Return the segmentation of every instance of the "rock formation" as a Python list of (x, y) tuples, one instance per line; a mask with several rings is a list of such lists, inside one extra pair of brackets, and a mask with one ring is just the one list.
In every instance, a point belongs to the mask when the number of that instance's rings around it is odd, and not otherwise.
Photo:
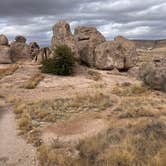
[(160, 90), (166, 92), (166, 59), (162, 58), (164, 59), (156, 59), (152, 61), (154, 62), (150, 62), (148, 63), (143, 65), (140, 69), (139, 75), (141, 79), (144, 83), (148, 85), (152, 88), (156, 90)]
[(77, 43), (80, 56), (80, 61), (91, 67), (95, 66), (94, 65), (94, 58), (95, 48), (100, 44), (106, 41), (105, 40), (104, 36), (95, 28), (93, 27), (89, 27), (79, 26), (75, 28), (75, 33), (74, 31), (75, 38)]
[(19, 60), (22, 60), (31, 59), (30, 56), (30, 51), (29, 46), (25, 43), (26, 41), (25, 37), (21, 36), (17, 36), (15, 39), (15, 41), (11, 43), (11, 53), (13, 61), (15, 62)]
[(79, 59), (79, 57), (77, 45), (73, 35), (72, 34), (70, 29), (70, 25), (64, 21), (62, 20), (60, 21), (56, 24), (53, 26), (53, 35), (51, 45), (52, 45), (52, 49), (56, 47), (57, 45), (61, 45), (64, 44), (71, 48), (73, 52), (76, 59)]
[(32, 59), (35, 58), (38, 54), (40, 49), (39, 45), (35, 42), (31, 42), (29, 45), (30, 51), (30, 55)]
[(119, 70), (127, 70), (134, 66), (137, 59), (136, 47), (135, 46), (133, 42), (121, 36), (119, 36), (115, 38), (114, 41), (109, 41), (102, 43), (96, 47), (94, 57), (94, 66), (99, 69), (110, 70), (115, 68)]
[(19, 36), (21, 35), (15, 37), (16, 42), (26, 43), (26, 38), (23, 36)]
[(39, 64), (44, 60), (49, 59), (51, 55), (51, 50), (47, 47), (43, 47), (45, 48), (40, 48), (38, 54), (36, 54), (35, 58), (34, 56), (34, 61), (38, 63)]
[(0, 37), (0, 45), (4, 45), (7, 46), (9, 44), (8, 39), (5, 35), (1, 34)]
[(8, 44), (8, 40), (6, 36), (4, 35), (0, 35), (0, 64), (8, 64), (12, 63), (11, 56), (11, 52), (10, 48)]

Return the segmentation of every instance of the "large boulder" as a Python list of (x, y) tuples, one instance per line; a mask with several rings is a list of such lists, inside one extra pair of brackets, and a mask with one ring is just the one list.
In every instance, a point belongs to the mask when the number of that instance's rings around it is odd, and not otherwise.
[(30, 55), (30, 51), (29, 46), (25, 43), (26, 39), (24, 41), (24, 37), (17, 36), (15, 39), (15, 41), (11, 43), (11, 53), (12, 59), (14, 62), (22, 60), (26, 60), (31, 59)]
[(0, 45), (6, 45), (6, 47), (9, 43), (8, 44), (8, 39), (5, 35), (1, 34), (0, 37)]
[(144, 64), (140, 67), (139, 76), (142, 81), (146, 84), (150, 86), (152, 89), (159, 90), (166, 92), (166, 59), (162, 58), (164, 59), (156, 59), (152, 61), (154, 62), (151, 62)]
[(59, 45), (66, 45), (72, 49), (72, 53), (73, 52), (76, 59), (79, 59), (79, 57), (77, 45), (73, 35), (72, 34), (70, 29), (70, 25), (66, 22), (63, 20), (60, 21), (53, 26), (53, 35), (51, 44), (52, 48), (52, 49)]
[(131, 41), (123, 37), (119, 36), (114, 39), (114, 41), (109, 41), (102, 43), (96, 47), (94, 57), (94, 62), (95, 60), (94, 66), (99, 69), (101, 69), (110, 70), (115, 68), (119, 70), (127, 70), (134, 66), (137, 60), (137, 54), (135, 44)]
[(106, 41), (105, 40), (104, 36), (96, 29), (97, 28), (91, 27), (79, 26), (75, 28), (75, 32), (74, 33), (76, 42), (77, 42), (80, 58), (81, 62), (82, 62), (87, 65), (91, 67), (95, 66), (94, 65), (94, 58), (95, 48), (100, 44)]
[(12, 63), (11, 56), (11, 52), (10, 47), (2, 45), (0, 45), (0, 64), (8, 64)]

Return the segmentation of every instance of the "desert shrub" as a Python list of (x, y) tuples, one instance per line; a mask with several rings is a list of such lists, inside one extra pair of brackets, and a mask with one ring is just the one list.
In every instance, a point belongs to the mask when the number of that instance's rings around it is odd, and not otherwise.
[(46, 73), (50, 73), (58, 75), (69, 75), (73, 73), (74, 59), (74, 58), (73, 54), (71, 50), (68, 46), (64, 45), (60, 45), (56, 47), (53, 51), (53, 58), (51, 59), (47, 59), (42, 62), (42, 72)]

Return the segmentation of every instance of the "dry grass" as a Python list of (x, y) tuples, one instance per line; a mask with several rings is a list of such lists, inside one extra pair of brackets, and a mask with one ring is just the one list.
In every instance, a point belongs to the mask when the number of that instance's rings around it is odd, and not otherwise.
[(91, 79), (95, 81), (99, 81), (102, 80), (102, 77), (100, 73), (96, 71), (91, 69), (92, 70), (88, 70), (87, 75), (88, 73), (87, 78), (90, 79)]
[(18, 65), (11, 65), (10, 67), (2, 69), (0, 69), (0, 79), (1, 79), (6, 76), (13, 74), (19, 67)]
[(121, 102), (119, 106), (113, 111), (115, 111), (119, 112), (119, 118), (131, 118), (150, 117), (156, 117), (156, 118), (166, 114), (164, 110), (166, 109), (166, 100), (163, 100), (162, 97), (158, 96), (155, 94), (149, 89), (140, 84), (136, 84), (134, 85), (127, 85), (117, 86), (113, 89), (113, 93), (117, 95), (121, 98)]
[(115, 102), (110, 96), (97, 91), (95, 94), (88, 93), (84, 94), (77, 94), (74, 96), (70, 98), (60, 98), (52, 100), (42, 100), (37, 102), (29, 103), (25, 103), (20, 100), (22, 99), (17, 99), (11, 98), (11, 100), (14, 104), (14, 110), (13, 110), (16, 115), (16, 117), (18, 120), (18, 126), (21, 132), (19, 132), (29, 138), (30, 142), (32, 142), (36, 145), (38, 145), (39, 139), (40, 141), (39, 133), (35, 134), (37, 133), (32, 134), (33, 132), (31, 131), (36, 131), (40, 126), (41, 122), (48, 122), (48, 123), (52, 122), (52, 123), (57, 121), (58, 120), (67, 119), (76, 114), (80, 112), (99, 112), (113, 106)]
[(150, 92), (148, 88), (144, 86), (140, 83), (134, 84), (133, 85), (129, 83), (125, 83), (121, 85), (116, 85), (118, 86), (114, 87), (112, 92), (117, 95), (122, 97), (125, 96), (125, 97), (128, 96), (137, 96), (144, 95)]
[(118, 126), (110, 127), (106, 132), (102, 133), (97, 136), (83, 140), (74, 148), (70, 149), (70, 147), (52, 146), (44, 145), (40, 146), (38, 150), (39, 154), (39, 158), (42, 166), (47, 165), (49, 166), (54, 165), (70, 166), (74, 165), (83, 166), (128, 166), (133, 166), (137, 165), (142, 166), (152, 166), (156, 164), (159, 166), (164, 166), (165, 158), (165, 139), (166, 141), (165, 123), (161, 121), (147, 120), (143, 120), (129, 127), (123, 126), (120, 129)]
[(36, 74), (30, 78), (30, 79), (25, 82), (24, 83), (22, 87), (26, 89), (32, 89), (36, 88), (36, 87), (39, 83), (41, 81), (45, 78), (44, 77), (41, 73), (38, 73)]
[(61, 98), (50, 101), (42, 101), (26, 104), (17, 101), (17, 106), (15, 109), (16, 116), (20, 119), (18, 122), (20, 129), (27, 133), (29, 142), (33, 143), (34, 145), (38, 146), (38, 153), (41, 166), (50, 166), (54, 165), (69, 166), (115, 166), (165, 166), (166, 138), (166, 125), (163, 117), (165, 117), (166, 101), (164, 98), (164, 94), (157, 93), (148, 89), (140, 84), (133, 85), (129, 84), (124, 84), (114, 88), (113, 93), (117, 95), (121, 102), (112, 112), (114, 115), (114, 123), (110, 123), (110, 126), (108, 130), (101, 133), (94, 137), (87, 138), (81, 141), (75, 146), (63, 145), (58, 142), (58, 139), (53, 141), (51, 145), (46, 145), (41, 142), (40, 137), (40, 130), (38, 130), (40, 126), (40, 122), (54, 122), (60, 119), (65, 119), (70, 117), (74, 114), (81, 112), (94, 111), (92, 112), (101, 111), (113, 107), (117, 102), (116, 100), (111, 98), (109, 93), (103, 93), (102, 87), (97, 90), (95, 94), (90, 93), (82, 94), (76, 94), (76, 96), (71, 98)]

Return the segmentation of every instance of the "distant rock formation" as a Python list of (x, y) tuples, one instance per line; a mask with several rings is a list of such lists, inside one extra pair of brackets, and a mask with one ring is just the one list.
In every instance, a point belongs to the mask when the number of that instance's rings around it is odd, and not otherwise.
[(74, 57), (77, 59), (79, 59), (78, 48), (77, 49), (77, 44), (75, 40), (73, 35), (72, 34), (70, 29), (70, 25), (66, 22), (63, 20), (60, 21), (53, 26), (53, 35), (51, 44), (52, 48), (52, 49), (56, 47), (57, 45), (61, 45), (64, 44), (71, 48), (73, 53), (74, 53)]
[(12, 63), (11, 56), (11, 52), (10, 48), (8, 44), (9, 44), (8, 41), (7, 37), (6, 36), (1, 34), (0, 37), (0, 64), (8, 64)]
[(23, 36), (19, 36), (21, 35), (15, 37), (16, 42), (26, 43), (26, 38)]
[(33, 60), (35, 60), (33, 61), (39, 64), (41, 64), (42, 61), (45, 60), (49, 59), (51, 55), (51, 51), (50, 48), (46, 47), (42, 48), (40, 48), (38, 52), (34, 58)]
[(75, 28), (75, 32), (74, 33), (75, 39), (77, 43), (78, 49), (80, 56), (80, 61), (91, 67), (94, 67), (94, 58), (95, 48), (100, 44), (106, 41), (105, 40), (104, 36), (96, 29), (97, 28), (91, 27), (79, 26)]
[(29, 45), (30, 51), (30, 56), (32, 59), (36, 57), (38, 54), (40, 49), (39, 45), (35, 42), (31, 42)]
[(11, 52), (12, 60), (15, 62), (19, 60), (22, 60), (31, 59), (30, 56), (30, 50), (28, 44), (26, 44), (26, 38), (22, 36), (16, 36), (15, 41), (11, 43)]
[(133, 40), (133, 41), (135, 44), (137, 48), (144, 49), (152, 49), (157, 48), (166, 47), (166, 40)]
[(5, 35), (1, 34), (0, 37), (0, 45), (4, 45), (7, 46), (9, 44), (8, 39)]

